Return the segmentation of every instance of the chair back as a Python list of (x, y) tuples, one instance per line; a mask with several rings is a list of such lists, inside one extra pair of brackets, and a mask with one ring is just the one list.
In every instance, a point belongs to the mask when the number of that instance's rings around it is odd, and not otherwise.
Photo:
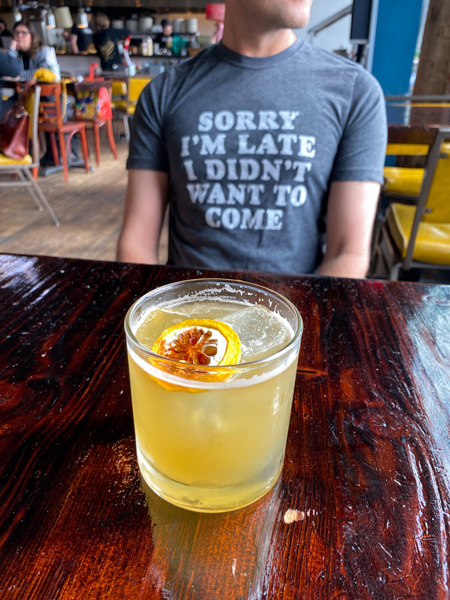
[(151, 80), (148, 78), (134, 77), (130, 77), (128, 81), (128, 101), (133, 104), (136, 104), (142, 91), (149, 82)]
[(63, 128), (63, 117), (61, 100), (62, 92), (62, 88), (60, 83), (54, 83), (48, 84), (44, 83), (40, 84), (41, 90), (41, 95), (39, 109), (39, 124), (49, 123), (55, 125), (59, 128)]
[(31, 147), (31, 153), (32, 157), (33, 165), (39, 165), (39, 146), (38, 129), (39, 111), (41, 91), (41, 86), (35, 85), (33, 93), (30, 99), (31, 105), (29, 108), (29, 112), (31, 115), (30, 131)]
[(74, 84), (75, 98), (75, 120), (79, 120), (94, 121), (112, 118), (112, 90), (113, 82), (110, 80), (84, 80), (86, 81)]
[(30, 117), (30, 138), (31, 146), (32, 166), (39, 164), (39, 151), (38, 128), (39, 108), (41, 91), (41, 87), (38, 85), (32, 85), (29, 89), (25, 103), (25, 107)]
[(438, 161), (428, 197), (426, 205), (427, 210), (423, 216), (423, 221), (428, 221), (438, 223), (450, 223), (450, 143), (443, 143), (440, 149), (440, 157)]
[(127, 84), (125, 80), (121, 79), (122, 80), (113, 80), (112, 87), (112, 95), (121, 97), (120, 99), (126, 98), (127, 92)]
[(404, 264), (404, 268), (409, 269), (412, 263), (415, 243), (419, 228), (421, 222), (442, 223), (450, 223), (450, 211), (448, 199), (449, 181), (448, 169), (449, 165), (449, 158), (441, 159), (441, 150), (448, 149), (449, 144), (444, 144), (445, 140), (450, 140), (450, 128), (441, 128), (434, 131), (434, 139), (430, 146), (426, 162), (422, 184), (411, 228), (411, 231)]

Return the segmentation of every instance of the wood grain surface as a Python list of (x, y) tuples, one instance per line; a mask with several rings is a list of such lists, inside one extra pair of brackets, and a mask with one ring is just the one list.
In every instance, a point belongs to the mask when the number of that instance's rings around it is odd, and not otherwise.
[[(272, 275), (244, 272), (221, 273), (70, 259), (0, 255), (0, 599), (5, 600), (100, 600), (148, 599), (152, 600), (343, 599), (445, 599), (450, 597), (449, 565), (450, 545), (450, 287), (419, 284)], [(218, 516), (186, 512), (167, 504), (142, 485), (137, 467), (123, 327), (125, 313), (134, 300), (150, 289), (173, 281), (212, 275), (245, 279), (277, 290), (297, 304), (305, 323), (284, 469), (277, 485), (268, 495), (250, 507)]]

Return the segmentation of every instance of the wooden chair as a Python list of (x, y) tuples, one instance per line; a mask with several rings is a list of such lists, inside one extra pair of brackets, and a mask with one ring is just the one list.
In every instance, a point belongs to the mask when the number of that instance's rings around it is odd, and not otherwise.
[[(76, 111), (75, 120), (79, 122), (84, 122), (87, 128), (93, 130), (97, 166), (100, 166), (100, 140), (99, 131), (101, 127), (105, 126), (111, 151), (116, 161), (118, 157), (115, 143), (112, 122), (112, 117), (104, 118), (99, 117), (95, 114), (91, 117), (84, 114), (80, 111)], [(90, 91), (89, 88), (89, 81), (87, 80), (79, 84), (74, 85), (76, 100), (78, 106), (81, 96), (86, 93), (94, 95), (99, 93), (99, 83), (94, 81)], [(111, 107), (112, 89), (112, 82), (108, 81), (102, 81), (101, 86), (108, 90), (110, 107)]]
[(68, 175), (71, 140), (76, 133), (80, 133), (81, 144), (84, 160), (85, 169), (89, 173), (90, 171), (89, 166), (88, 151), (86, 135), (86, 124), (82, 122), (70, 120), (64, 122), (62, 111), (62, 88), (60, 83), (52, 83), (50, 84), (41, 84), (41, 100), (39, 110), (39, 132), (46, 132), (50, 134), (51, 146), (55, 165), (59, 166), (59, 159), (58, 150), (56, 142), (56, 135), (58, 135), (59, 145), (65, 181), (68, 182)]
[(424, 128), (420, 129), (416, 128), (400, 128), (392, 130), (396, 142), (402, 144), (402, 154), (408, 154), (408, 141), (411, 146), (410, 156), (425, 155), (425, 168), (389, 167), (385, 169), (386, 184), (381, 199), (388, 202), (377, 235), (374, 235), (371, 272), (372, 276), (386, 276), (390, 279), (398, 279), (400, 270), (408, 271), (412, 268), (431, 269), (450, 269), (450, 144), (444, 142), (450, 139), (450, 128)]
[(0, 153), (0, 174), (11, 174), (16, 178), (12, 180), (0, 179), (0, 188), (19, 187), (26, 187), (33, 199), (38, 209), (42, 210), (43, 206), (47, 209), (55, 225), (59, 227), (60, 223), (53, 209), (38, 184), (34, 179), (32, 175), (32, 170), (39, 167), (38, 123), (39, 109), (41, 90), (40, 86), (35, 86), (30, 109), (31, 119), (31, 155), (27, 155), (24, 159), (20, 160), (11, 159)]

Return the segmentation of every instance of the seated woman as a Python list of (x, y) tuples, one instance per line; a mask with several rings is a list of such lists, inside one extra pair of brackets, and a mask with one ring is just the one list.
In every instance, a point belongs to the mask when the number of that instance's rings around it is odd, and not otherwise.
[[(20, 66), (20, 79), (27, 80), (33, 79), (36, 71), (43, 68), (48, 69), (54, 73), (59, 80), (60, 75), (60, 71), (53, 48), (45, 45), (31, 22), (22, 20), (15, 23), (13, 30), (13, 37), (8, 50), (9, 55), (18, 59)], [(48, 136), (46, 133), (47, 150), (41, 160), (41, 165), (53, 165), (54, 161), (49, 142)], [(72, 149), (74, 156), (72, 159), (76, 159), (76, 150), (77, 142), (72, 144)]]
[(53, 49), (44, 45), (37, 33), (33, 25), (26, 21), (22, 20), (15, 23), (13, 30), (13, 36), (8, 51), (11, 56), (18, 59), (20, 63), (20, 78), (26, 80), (33, 79), (35, 73), (38, 69), (43, 68), (49, 69), (59, 77), (59, 67), (56, 61)]

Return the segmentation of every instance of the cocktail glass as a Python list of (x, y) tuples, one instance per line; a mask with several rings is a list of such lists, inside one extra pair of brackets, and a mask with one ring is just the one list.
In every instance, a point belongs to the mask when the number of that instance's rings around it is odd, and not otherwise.
[[(201, 279), (183, 281), (157, 288), (136, 301), (127, 313), (125, 323), (138, 463), (144, 480), (161, 497), (175, 505), (198, 512), (221, 512), (237, 509), (252, 503), (268, 492), (276, 482), (283, 466), (303, 324), (299, 312), (291, 302), (274, 291), (242, 281), (219, 279)], [(239, 337), (242, 352), (238, 364), (191, 364), (170, 355), (162, 356), (155, 352), (155, 344), (164, 332), (176, 329), (184, 322), (191, 324), (190, 333), (206, 332), (212, 342), (221, 335), (214, 329), (208, 329), (211, 323), (226, 323)], [(225, 343), (231, 343), (225, 330)]]

